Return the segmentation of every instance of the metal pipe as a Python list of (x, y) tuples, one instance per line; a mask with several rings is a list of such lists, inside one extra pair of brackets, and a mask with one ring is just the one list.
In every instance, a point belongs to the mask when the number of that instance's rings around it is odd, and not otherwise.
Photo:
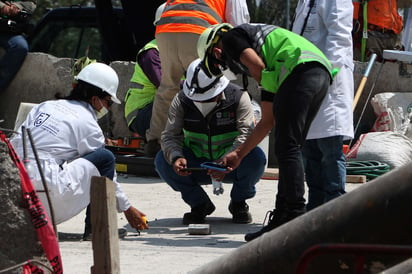
[(406, 260), (390, 268), (385, 270), (384, 274), (391, 274), (408, 273), (412, 273), (412, 258), (407, 260)]
[(362, 93), (369, 75), (373, 65), (376, 59), (377, 55), (374, 53), (373, 53), (369, 61), (366, 69), (364, 73), (362, 78), (355, 95), (353, 103), (353, 111), (355, 110), (358, 102)]
[(48, 188), (41, 165), (39, 159), (32, 135), (30, 129), (27, 128), (26, 130), (29, 138), (32, 149), (33, 154), (35, 158), (37, 164), (41, 179), (45, 192), (48, 202), (50, 211), (50, 215), (54, 230), (57, 237), (57, 226), (55, 221), (55, 217), (53, 207)]
[[(327, 243), (351, 243), (401, 245), (412, 245), (412, 205), (410, 201), (412, 194), (412, 163), (387, 173), (319, 207), (314, 209), (299, 217), (271, 231), (225, 255), (195, 270), (190, 273), (279, 273), (284, 274), (295, 273), (299, 261), (303, 253), (312, 246)], [(308, 273), (339, 273), (341, 272), (326, 271), (327, 267), (336, 266), (342, 258), (337, 255), (332, 255), (328, 257)], [(346, 273), (354, 273), (347, 269)]]

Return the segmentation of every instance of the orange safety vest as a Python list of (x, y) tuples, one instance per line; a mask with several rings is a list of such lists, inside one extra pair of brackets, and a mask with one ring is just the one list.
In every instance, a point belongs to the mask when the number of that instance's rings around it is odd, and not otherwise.
[[(367, 9), (367, 20), (368, 24), (372, 24), (382, 29), (391, 30), (396, 34), (398, 34), (402, 31), (403, 27), (403, 19), (399, 14), (397, 8), (397, 4), (396, 0), (366, 0), (368, 8)], [(354, 7), (354, 18), (355, 20), (359, 18), (359, 14), (363, 14), (359, 9), (363, 6), (358, 3), (363, 1), (353, 1)]]
[(208, 26), (225, 22), (225, 10), (226, 0), (168, 0), (164, 10), (160, 19), (156, 24), (156, 33), (169, 32), (186, 32), (198, 34), (201, 34)]

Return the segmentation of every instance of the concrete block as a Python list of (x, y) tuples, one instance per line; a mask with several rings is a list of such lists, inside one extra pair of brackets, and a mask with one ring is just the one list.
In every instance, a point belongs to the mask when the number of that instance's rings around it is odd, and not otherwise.
[(189, 224), (188, 229), (189, 236), (190, 235), (206, 235), (210, 234), (211, 230), (210, 228), (210, 224)]

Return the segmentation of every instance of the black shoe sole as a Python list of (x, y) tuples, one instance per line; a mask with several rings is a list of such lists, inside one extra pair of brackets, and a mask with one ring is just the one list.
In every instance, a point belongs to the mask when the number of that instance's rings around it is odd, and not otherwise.
[(233, 215), (232, 222), (235, 223), (240, 224), (244, 224), (251, 223), (252, 221), (252, 217), (250, 213), (248, 211), (247, 213), (243, 213), (235, 215)]
[[(205, 217), (208, 215), (212, 214), (215, 210), (216, 208), (214, 204), (210, 202), (207, 209), (206, 210), (206, 215), (204, 216), (197, 215), (190, 212), (185, 213), (183, 217), (182, 222), (184, 225), (195, 224), (201, 224), (205, 223)], [(191, 216), (192, 215), (194, 216)]]

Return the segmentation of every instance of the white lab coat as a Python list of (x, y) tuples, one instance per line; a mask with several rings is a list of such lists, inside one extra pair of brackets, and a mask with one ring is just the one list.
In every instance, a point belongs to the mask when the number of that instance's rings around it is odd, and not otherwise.
[[(79, 157), (104, 146), (105, 142), (104, 135), (96, 120), (94, 110), (88, 103), (70, 100), (50, 100), (33, 107), (22, 125), (30, 130), (40, 161), (51, 199), (56, 224), (62, 223), (81, 212), (90, 202), (90, 192), (91, 176), (101, 176), (96, 167), (89, 161)], [(127, 197), (116, 180), (115, 176), (117, 207), (118, 211), (122, 212), (129, 208), (130, 204)], [(20, 133), (11, 138), (11, 142), (16, 150), (20, 158), (23, 159), (23, 145), (20, 126), (18, 132)], [(35, 162), (29, 140), (26, 138), (26, 150), (31, 163)], [(35, 186), (36, 190), (42, 190), (41, 176), (37, 170)], [(40, 192), (40, 198), (50, 214), (45, 194)]]
[[(351, 0), (315, 0), (315, 4), (308, 19), (303, 36), (316, 45), (326, 56), (331, 62), (333, 67), (340, 69), (328, 91), (328, 92), (308, 132), (307, 139), (315, 139), (341, 135), (346, 139), (353, 138), (353, 113), (352, 108), (354, 93), (353, 71), (354, 67), (353, 58), (352, 38), (351, 33), (352, 29), (353, 7)], [(309, 10), (309, 4), (310, 0), (299, 0), (296, 10), (295, 19), (292, 30), (294, 32), (300, 34), (303, 27), (304, 21)]]

